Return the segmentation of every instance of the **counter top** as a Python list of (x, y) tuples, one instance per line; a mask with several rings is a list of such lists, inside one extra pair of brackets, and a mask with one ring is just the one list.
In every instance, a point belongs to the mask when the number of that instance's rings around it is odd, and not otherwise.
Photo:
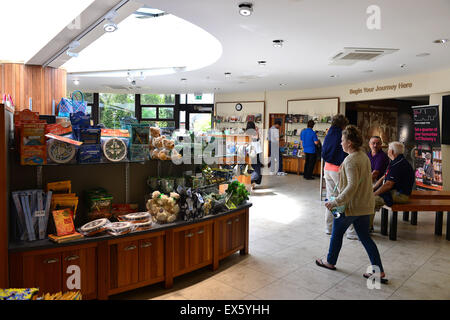
[(253, 205), (251, 202), (247, 202), (234, 209), (213, 215), (209, 215), (199, 219), (191, 221), (177, 221), (172, 223), (162, 224), (154, 223), (151, 229), (143, 231), (139, 231), (117, 236), (106, 234), (90, 237), (86, 237), (72, 241), (61, 243), (54, 242), (48, 239), (32, 241), (26, 241), (14, 242), (9, 244), (9, 252), (12, 253), (16, 252), (37, 250), (50, 249), (75, 245), (80, 245), (93, 242), (105, 241), (115, 239), (143, 235), (166, 230), (172, 228), (185, 226), (190, 224), (202, 222), (233, 213), (243, 209), (249, 208)]

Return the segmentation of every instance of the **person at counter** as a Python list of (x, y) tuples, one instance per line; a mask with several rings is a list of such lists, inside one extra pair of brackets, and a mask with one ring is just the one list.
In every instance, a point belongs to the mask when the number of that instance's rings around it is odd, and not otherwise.
[(283, 166), (282, 168), (283, 162), (282, 155), (280, 143), (280, 138), (284, 137), (280, 133), (280, 129), (282, 125), (281, 120), (277, 119), (274, 124), (269, 130), (268, 138), (269, 142), (270, 169), (270, 175), (287, 175), (283, 171)]
[[(388, 156), (391, 160), (384, 176), (379, 179), (373, 188), (375, 199), (375, 212), (379, 210), (384, 205), (391, 206), (395, 203), (405, 203), (409, 201), (409, 197), (412, 191), (415, 179), (414, 170), (404, 156), (404, 145), (400, 142), (396, 141), (389, 144), (388, 152)], [(371, 229), (373, 229), (373, 218), (371, 224)]]
[(369, 150), (368, 155), (371, 163), (372, 177), (373, 183), (377, 182), (384, 174), (389, 164), (389, 158), (386, 154), (382, 149), (382, 141), (381, 137), (377, 136), (372, 136), (369, 141), (370, 152)]
[(313, 120), (309, 120), (307, 124), (307, 128), (302, 131), (300, 135), (301, 142), (305, 156), (304, 175), (304, 179), (309, 180), (313, 180), (313, 172), (316, 161), (316, 146), (319, 143), (317, 135), (313, 130), (315, 124)]
[(254, 189), (256, 185), (260, 185), (262, 180), (261, 168), (262, 164), (260, 160), (260, 155), (262, 152), (259, 131), (254, 122), (249, 120), (246, 127), (245, 134), (252, 136), (251, 146), (254, 153), (254, 157), (252, 157), (252, 161), (251, 165), (254, 170), (251, 174), (251, 180), (252, 188)]

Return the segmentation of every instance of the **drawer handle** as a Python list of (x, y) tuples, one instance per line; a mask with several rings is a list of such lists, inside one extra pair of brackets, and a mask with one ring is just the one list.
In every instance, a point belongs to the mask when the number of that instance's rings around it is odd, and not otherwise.
[(77, 255), (71, 255), (73, 256), (69, 256), (65, 258), (65, 261), (71, 261), (79, 259), (79, 256)]
[(204, 229), (200, 230), (196, 233), (199, 234), (203, 234), (204, 233)]
[(239, 218), (237, 218), (236, 217), (235, 222), (239, 222)]
[(54, 258), (52, 259), (48, 259), (44, 261), (44, 263), (49, 264), (55, 263), (59, 261), (59, 260), (58, 258)]
[(195, 234), (192, 233), (190, 233), (185, 236), (187, 237), (191, 237)]
[(123, 250), (127, 251), (130, 251), (136, 249), (136, 246), (134, 245), (132, 245), (127, 247)]
[(141, 248), (146, 248), (152, 246), (152, 243), (150, 242), (148, 242), (143, 244), (142, 243)]
[(232, 223), (231, 219), (230, 221), (227, 222), (228, 225), (231, 225)]

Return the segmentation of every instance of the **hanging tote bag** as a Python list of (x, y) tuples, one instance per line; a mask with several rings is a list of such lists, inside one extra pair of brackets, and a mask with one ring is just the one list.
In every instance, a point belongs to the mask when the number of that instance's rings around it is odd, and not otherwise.
[[(60, 117), (69, 117), (71, 113), (83, 112), (85, 115), (87, 104), (88, 103), (84, 101), (84, 96), (82, 92), (77, 90), (72, 93), (71, 98), (72, 99), (62, 98), (61, 101), (58, 103), (57, 108), (57, 115)], [(75, 95), (76, 93), (80, 93), (81, 97), (81, 101), (77, 100), (75, 100)]]

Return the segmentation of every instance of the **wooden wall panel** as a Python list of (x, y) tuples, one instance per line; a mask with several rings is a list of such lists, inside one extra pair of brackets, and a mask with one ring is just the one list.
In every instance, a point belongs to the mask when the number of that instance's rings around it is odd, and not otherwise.
[(4, 106), (0, 103), (0, 183), (1, 181), (0, 188), (0, 288), (8, 288), (8, 230), (7, 223), (8, 225), (7, 210), (7, 185), (6, 187), (7, 179), (7, 166), (6, 162), (7, 146), (5, 110)]
[(61, 98), (66, 96), (66, 71), (62, 69), (48, 68), (43, 68), (39, 66), (7, 63), (0, 66), (0, 91), (1, 95), (6, 94), (11, 94), (17, 110), (22, 110), (29, 107), (29, 98), (32, 98), (33, 111), (37, 111), (41, 114), (51, 114), (52, 110), (52, 101), (55, 100), (56, 105)]

